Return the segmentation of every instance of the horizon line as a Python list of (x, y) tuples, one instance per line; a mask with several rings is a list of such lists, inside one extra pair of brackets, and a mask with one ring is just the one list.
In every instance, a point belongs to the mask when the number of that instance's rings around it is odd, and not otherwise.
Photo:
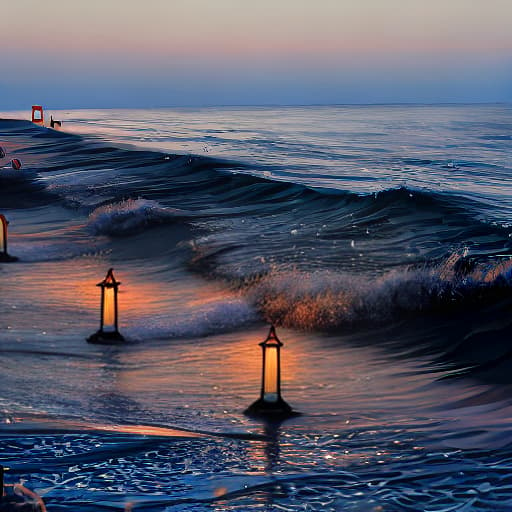
[[(91, 106), (87, 107), (71, 106), (62, 107), (42, 106), (46, 109), (59, 110), (145, 110), (168, 109), (191, 108), (288, 108), (311, 107), (347, 107), (360, 106), (364, 107), (379, 106), (466, 106), (489, 105), (512, 105), (512, 101), (498, 101), (458, 102), (454, 101), (440, 102), (366, 102), (358, 103), (354, 102), (350, 103), (280, 103), (242, 104), (194, 104), (180, 105), (136, 106), (97, 107)], [(12, 107), (2, 108), (1, 111), (6, 112), (30, 109), (32, 105), (25, 107)], [(38, 105), (41, 103), (33, 103)]]

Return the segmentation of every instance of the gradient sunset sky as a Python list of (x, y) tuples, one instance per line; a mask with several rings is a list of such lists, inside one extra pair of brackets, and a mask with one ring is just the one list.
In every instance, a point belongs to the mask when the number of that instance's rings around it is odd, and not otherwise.
[(320, 104), (412, 102), (512, 102), (512, 0), (206, 0), (7, 0), (2, 6), (2, 28), (0, 32), (0, 110), (23, 109), (36, 102), (52, 108), (195, 106), (206, 105)]

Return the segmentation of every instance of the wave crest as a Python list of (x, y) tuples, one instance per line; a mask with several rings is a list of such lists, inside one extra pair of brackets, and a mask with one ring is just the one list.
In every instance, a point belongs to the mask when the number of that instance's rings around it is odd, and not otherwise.
[(156, 201), (139, 198), (140, 199), (128, 199), (116, 203), (104, 205), (97, 208), (89, 215), (88, 224), (88, 228), (95, 234), (115, 236), (119, 236), (131, 234), (142, 230), (148, 226), (172, 222), (187, 215), (181, 210), (164, 207)]
[(409, 314), (438, 309), (460, 308), (499, 299), (502, 294), (509, 294), (512, 286), (512, 259), (489, 265), (467, 265), (463, 254), (456, 253), (434, 267), (394, 269), (378, 277), (373, 277), (328, 271), (307, 272), (295, 271), (272, 271), (254, 283), (246, 285), (250, 298), (266, 320), (274, 324), (308, 330), (318, 329), (329, 330), (367, 323), (381, 323)]

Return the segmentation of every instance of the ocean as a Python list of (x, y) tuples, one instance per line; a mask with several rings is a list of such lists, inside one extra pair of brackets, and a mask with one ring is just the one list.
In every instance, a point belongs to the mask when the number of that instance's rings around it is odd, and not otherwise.
[[(428, 512), (512, 510), (512, 105), (380, 105), (376, 106), (248, 107), (51, 111), (63, 124), (61, 132), (29, 123), (30, 112), (0, 112), (0, 145), (7, 154), (0, 162), (0, 211), (9, 221), (8, 252), (19, 261), (0, 264), (0, 463), (9, 467), (6, 483), (20, 482), (43, 497), (49, 512), (129, 511), (188, 512), (281, 511)], [(282, 342), (282, 397), (301, 415), (277, 423), (245, 416), (243, 411), (260, 396), (262, 361), (260, 346), (273, 323)], [(111, 267), (119, 282), (119, 329), (127, 342), (116, 345), (90, 345), (85, 339), (99, 329), (101, 282)], [(11, 170), (11, 158), (22, 161), (22, 170)]]

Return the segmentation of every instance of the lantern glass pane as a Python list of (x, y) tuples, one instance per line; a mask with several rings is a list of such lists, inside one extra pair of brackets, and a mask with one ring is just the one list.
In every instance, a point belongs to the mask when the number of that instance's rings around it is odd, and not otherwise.
[(268, 402), (278, 402), (278, 348), (274, 346), (268, 347), (268, 346), (264, 348), (266, 349), (265, 358), (263, 399)]
[(103, 324), (102, 329), (106, 332), (115, 332), (116, 328), (115, 321), (116, 308), (115, 299), (115, 289), (112, 287), (105, 287), (104, 289), (103, 306)]
[(5, 227), (3, 222), (4, 221), (0, 219), (0, 253), (4, 253), (5, 251), (5, 237), (4, 235), (5, 231)]

